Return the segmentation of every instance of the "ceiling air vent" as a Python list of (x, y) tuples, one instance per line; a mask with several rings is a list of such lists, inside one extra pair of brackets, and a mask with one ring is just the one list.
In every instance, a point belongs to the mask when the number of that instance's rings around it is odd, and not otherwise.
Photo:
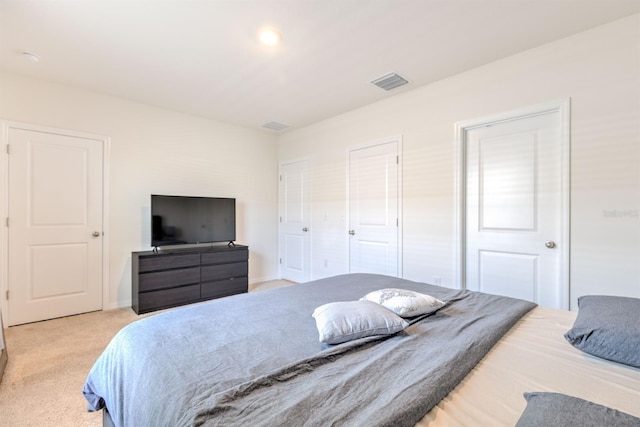
[(409, 83), (409, 81), (403, 77), (396, 73), (391, 73), (386, 75), (372, 81), (371, 83), (387, 91), (391, 90), (398, 87)]
[(278, 131), (280, 131), (289, 127), (288, 125), (283, 124), (276, 122), (272, 121), (262, 125), (262, 127), (273, 130)]

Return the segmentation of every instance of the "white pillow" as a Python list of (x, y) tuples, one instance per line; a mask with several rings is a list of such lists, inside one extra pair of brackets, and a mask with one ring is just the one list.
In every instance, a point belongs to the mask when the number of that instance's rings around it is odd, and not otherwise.
[(393, 334), (402, 330), (409, 325), (406, 321), (380, 305), (369, 301), (351, 301), (347, 302), (337, 302), (325, 304), (316, 308), (312, 315), (316, 322), (320, 342), (331, 344), (337, 344), (368, 336)]
[(409, 290), (393, 288), (388, 288), (370, 292), (359, 300), (364, 301), (370, 301), (379, 304), (398, 315), (402, 317), (412, 317), (431, 313), (436, 311), (446, 304), (442, 301), (429, 295), (423, 294)]

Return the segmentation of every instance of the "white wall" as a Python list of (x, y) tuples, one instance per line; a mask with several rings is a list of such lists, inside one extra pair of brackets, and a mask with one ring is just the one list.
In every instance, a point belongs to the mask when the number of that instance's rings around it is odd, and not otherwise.
[(640, 14), (510, 57), (281, 136), (279, 140), (279, 163), (302, 158), (310, 160), (313, 240), (312, 276), (316, 278), (347, 272), (346, 173), (348, 147), (399, 134), (403, 134), (403, 269), (405, 278), (431, 282), (434, 276), (442, 277), (442, 285), (453, 286), (454, 258), (454, 123), (567, 97), (572, 99), (571, 140), (571, 293), (572, 309), (579, 295), (598, 293), (640, 297)]
[(572, 301), (582, 294), (601, 293), (640, 296), (640, 15), (636, 15), (414, 90), (278, 137), (279, 147), (274, 136), (90, 92), (5, 73), (0, 74), (0, 118), (103, 135), (111, 137), (110, 224), (109, 308), (130, 303), (130, 252), (149, 248), (149, 193), (233, 196), (238, 199), (238, 241), (251, 246), (250, 281), (274, 279), (277, 274), (277, 164), (300, 159), (310, 159), (313, 209), (313, 278), (347, 272), (346, 173), (348, 147), (399, 134), (403, 135), (403, 177), (404, 277), (429, 282), (435, 276), (442, 277), (444, 285), (452, 286), (454, 266), (454, 124), (458, 122), (569, 96), (572, 100), (572, 172), (571, 289)]
[(9, 120), (103, 135), (110, 138), (110, 197), (109, 298), (104, 308), (129, 305), (131, 298), (131, 251), (150, 250), (150, 194), (179, 194), (201, 196), (235, 197), (237, 205), (237, 242), (250, 245), (250, 282), (274, 279), (277, 275), (277, 160), (276, 137), (272, 135), (111, 97), (16, 75), (0, 73), (0, 119)]

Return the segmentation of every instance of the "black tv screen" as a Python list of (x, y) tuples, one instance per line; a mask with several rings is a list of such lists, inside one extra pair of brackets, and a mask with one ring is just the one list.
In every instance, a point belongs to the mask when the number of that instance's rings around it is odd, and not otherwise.
[(150, 245), (154, 247), (182, 244), (190, 244), (220, 242), (233, 242), (236, 238), (235, 209), (235, 198), (227, 198), (193, 197), (183, 196), (151, 195), (152, 236)]

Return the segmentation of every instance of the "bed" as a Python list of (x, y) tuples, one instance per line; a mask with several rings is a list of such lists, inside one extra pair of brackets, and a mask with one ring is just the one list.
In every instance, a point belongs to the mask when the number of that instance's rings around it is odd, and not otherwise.
[[(105, 410), (105, 423), (118, 426), (255, 425), (292, 425), (497, 426), (514, 426), (540, 399), (579, 398), (620, 415), (634, 427), (640, 423), (640, 368), (591, 356), (567, 343), (564, 335), (576, 321), (576, 313), (541, 308), (525, 301), (475, 292), (451, 289), (385, 276), (365, 274), (348, 274), (278, 289), (230, 297), (165, 312), (136, 322), (120, 330), (92, 368), (83, 389), (90, 410)], [(431, 296), (445, 305), (427, 313), (399, 317), (403, 323), (399, 326), (385, 318), (387, 330), (369, 334), (327, 338), (318, 308), (331, 307), (331, 323), (339, 316), (349, 317), (363, 306), (368, 310), (382, 303), (360, 300), (382, 289), (399, 289)]]

